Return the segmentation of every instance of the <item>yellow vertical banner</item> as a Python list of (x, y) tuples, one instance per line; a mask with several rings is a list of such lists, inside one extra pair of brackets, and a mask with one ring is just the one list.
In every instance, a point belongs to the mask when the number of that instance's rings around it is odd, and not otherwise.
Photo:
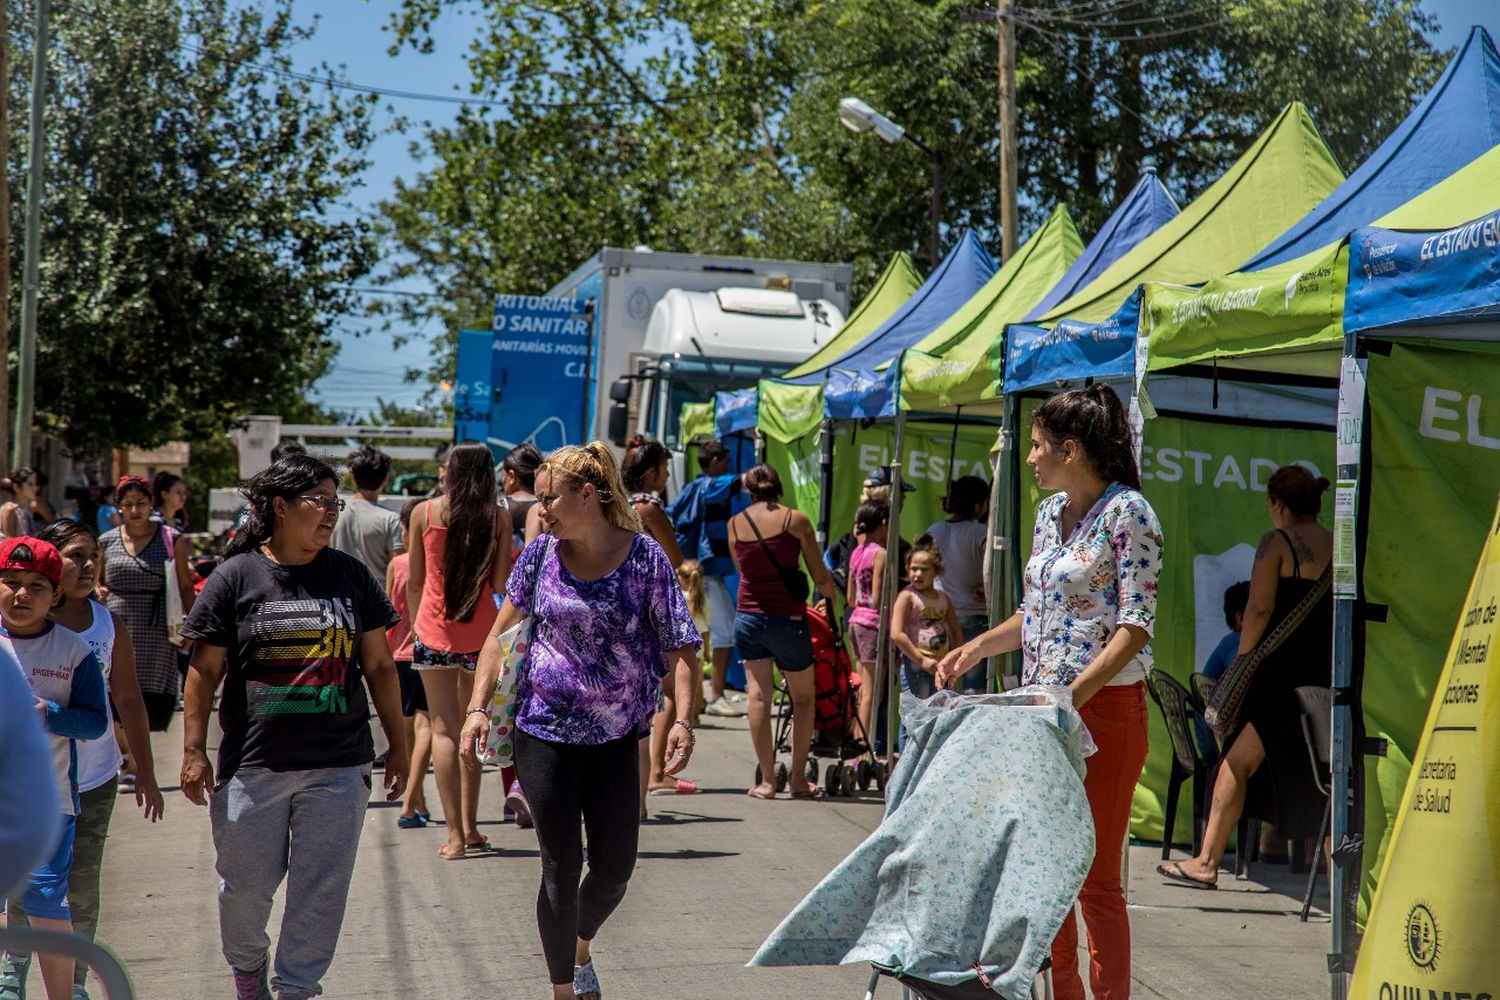
[(1493, 667), (1500, 659), (1500, 512), (1497, 508), (1430, 707), (1383, 866), (1352, 981), (1350, 997), (1356, 1000), (1459, 1000), (1500, 1000), (1500, 672)]

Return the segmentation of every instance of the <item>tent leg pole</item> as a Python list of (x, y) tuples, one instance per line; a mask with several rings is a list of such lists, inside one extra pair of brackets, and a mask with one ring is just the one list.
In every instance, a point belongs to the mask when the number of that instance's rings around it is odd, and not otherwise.
[(895, 668), (894, 644), (889, 641), (890, 609), (897, 594), (899, 578), (900, 524), (902, 501), (902, 463), (906, 418), (903, 413), (897, 412), (891, 458), (888, 468), (890, 485), (889, 524), (884, 571), (880, 585), (880, 615), (877, 638), (876, 709), (879, 709), (879, 693), (884, 692), (888, 698), (886, 716), (886, 764), (889, 769), (894, 765), (899, 727), (899, 675)]
[(820, 550), (826, 551), (830, 543), (832, 502), (831, 487), (833, 475), (834, 453), (834, 428), (832, 419), (824, 418), (820, 430), (820, 488), (816, 537)]
[[(1330, 839), (1336, 852), (1350, 833), (1354, 768), (1359, 766), (1359, 756), (1353, 744), (1354, 730), (1350, 700), (1338, 693), (1347, 692), (1354, 678), (1357, 586), (1340, 585), (1337, 551), (1335, 561), (1332, 686), (1335, 693), (1330, 746), (1331, 779), (1330, 812)], [(1359, 870), (1350, 871), (1337, 862), (1330, 867), (1331, 920), (1330, 993), (1332, 1000), (1346, 1000), (1353, 957), (1352, 939), (1354, 899), (1350, 889), (1358, 890)], [(1352, 508), (1342, 512), (1358, 521), (1358, 495), (1364, 491), (1363, 464), (1358, 453), (1342, 455), (1337, 466), (1338, 494), (1352, 487), (1355, 499)], [(1340, 385), (1340, 425), (1350, 417), (1357, 417), (1355, 434), (1361, 453), (1363, 448), (1364, 403), (1362, 390), (1357, 400), (1345, 398), (1352, 387)], [(1347, 334), (1343, 345), (1346, 361), (1356, 358), (1357, 337)], [(1336, 500), (1336, 521), (1340, 519), (1340, 505)], [(1343, 412), (1358, 405), (1358, 414)], [(1341, 461), (1354, 456), (1355, 462)]]
[[(991, 627), (997, 626), (1017, 604), (1014, 581), (1016, 573), (1013, 565), (1016, 555), (1014, 540), (1016, 517), (1014, 466), (1015, 454), (1014, 448), (1017, 400), (1008, 394), (1004, 400), (1002, 426), (998, 436), (998, 447), (992, 479), (992, 489), (989, 515), (987, 556), (988, 570), (987, 592)], [(987, 666), (988, 689), (1004, 690), (1004, 660), (1002, 656), (989, 657)]]

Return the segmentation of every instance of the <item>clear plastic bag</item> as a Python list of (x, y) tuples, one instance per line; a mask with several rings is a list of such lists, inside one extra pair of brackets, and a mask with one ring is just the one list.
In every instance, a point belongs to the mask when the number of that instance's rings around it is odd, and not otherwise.
[(1031, 685), (999, 693), (985, 694), (961, 694), (946, 689), (937, 691), (931, 698), (924, 700), (904, 691), (901, 696), (901, 718), (908, 729), (915, 729), (936, 718), (940, 713), (954, 709), (985, 705), (1055, 710), (1059, 715), (1048, 720), (1060, 724), (1060, 728), (1076, 741), (1082, 757), (1087, 758), (1097, 752), (1097, 747), (1073, 703), (1070, 688), (1059, 685)]

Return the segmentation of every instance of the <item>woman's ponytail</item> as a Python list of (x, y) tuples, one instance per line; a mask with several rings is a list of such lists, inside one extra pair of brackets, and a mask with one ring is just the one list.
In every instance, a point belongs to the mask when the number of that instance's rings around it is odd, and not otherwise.
[(551, 453), (537, 472), (547, 471), (564, 476), (578, 488), (586, 482), (594, 486), (605, 518), (613, 526), (635, 532), (643, 531), (639, 517), (630, 504), (613, 451), (607, 443), (597, 440), (585, 446), (564, 446)]
[(1102, 383), (1096, 383), (1085, 388), (1064, 392), (1047, 400), (1036, 412), (1034, 421), (1047, 438), (1057, 444), (1069, 439), (1076, 440), (1090, 463), (1102, 478), (1138, 491), (1142, 485), (1135, 455), (1134, 438), (1125, 406), (1113, 389)]

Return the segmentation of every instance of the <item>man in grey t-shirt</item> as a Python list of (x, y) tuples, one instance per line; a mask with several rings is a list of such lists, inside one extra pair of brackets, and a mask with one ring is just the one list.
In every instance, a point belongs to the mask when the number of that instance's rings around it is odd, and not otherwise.
[(358, 558), (368, 566), (383, 592), (385, 586), (387, 568), (393, 556), (404, 551), (399, 515), (379, 504), (378, 497), (389, 481), (391, 460), (388, 455), (366, 444), (350, 454), (348, 464), (357, 494), (338, 518), (331, 541), (333, 547)]

